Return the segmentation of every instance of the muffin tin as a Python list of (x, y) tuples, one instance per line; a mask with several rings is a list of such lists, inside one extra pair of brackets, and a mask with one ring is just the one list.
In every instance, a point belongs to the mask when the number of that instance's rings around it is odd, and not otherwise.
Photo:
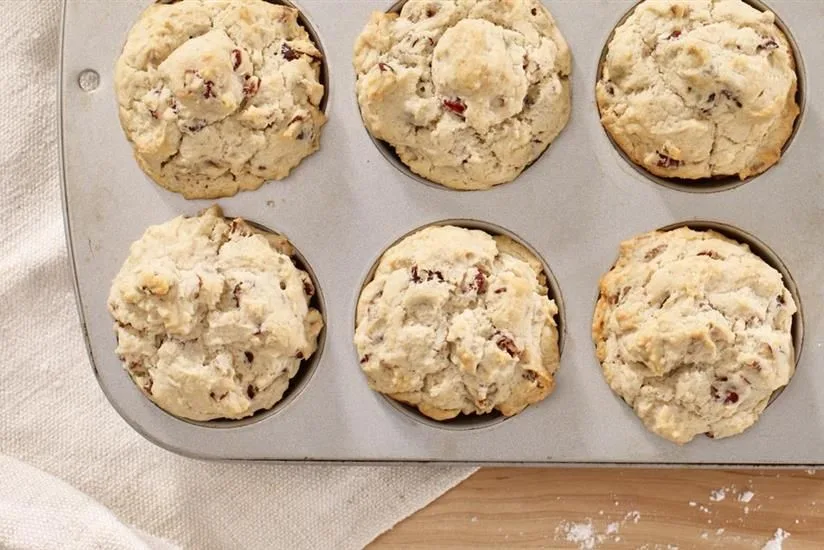
[[(541, 158), (512, 183), (481, 192), (460, 192), (418, 182), (389, 163), (363, 127), (355, 97), (351, 50), (372, 11), (392, 9), (391, 0), (300, 0), (299, 7), (321, 41), (328, 70), (327, 122), (319, 152), (305, 159), (289, 178), (219, 201), (188, 201), (155, 185), (140, 171), (120, 127), (112, 81), (114, 65), (126, 35), (148, 0), (65, 0), (60, 102), (65, 221), (82, 324), (94, 371), (105, 394), (125, 420), (148, 439), (172, 451), (199, 458), (297, 461), (502, 463), (517, 464), (611, 464), (725, 466), (815, 466), (824, 464), (824, 323), (824, 258), (818, 253), (824, 226), (824, 74), (824, 48), (819, 35), (824, 6), (808, 0), (775, 0), (771, 7), (788, 27), (800, 51), (799, 78), (807, 97), (794, 140), (779, 165), (735, 188), (717, 187), (715, 193), (694, 193), (657, 183), (629, 164), (613, 146), (600, 124), (593, 94), (601, 51), (617, 22), (632, 8), (633, 2), (544, 0), (573, 51), (573, 110), (569, 125)], [(805, 341), (794, 378), (751, 430), (724, 440), (699, 439), (679, 447), (647, 431), (630, 408), (611, 392), (601, 373), (589, 332), (601, 274), (613, 264), (620, 241), (653, 229), (692, 221), (699, 227), (719, 226), (724, 233), (742, 231), (767, 244), (775, 257), (755, 243), (769, 262), (779, 257), (796, 283), (802, 312), (795, 319), (796, 342)], [(238, 422), (189, 423), (165, 413), (144, 397), (131, 381), (114, 352), (115, 339), (106, 304), (110, 284), (134, 242), (148, 227), (181, 214), (191, 215), (217, 202), (228, 216), (241, 216), (287, 236), (313, 271), (325, 301), (325, 341), (315, 357), (315, 370), (275, 410)], [(352, 343), (356, 300), (374, 264), (389, 245), (421, 226), (456, 219), (465, 225), (509, 232), (533, 247), (557, 280), (554, 298), (562, 305), (563, 349), (556, 390), (544, 401), (505, 421), (472, 417), (448, 424), (422, 421), (420, 416), (368, 389)]]

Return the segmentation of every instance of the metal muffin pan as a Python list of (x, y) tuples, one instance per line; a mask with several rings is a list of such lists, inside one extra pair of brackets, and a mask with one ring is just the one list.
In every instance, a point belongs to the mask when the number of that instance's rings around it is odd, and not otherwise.
[[(198, 458), (307, 461), (525, 464), (747, 466), (824, 466), (824, 278), (821, 237), (824, 232), (824, 76), (824, 46), (819, 37), (824, 5), (817, 0), (773, 0), (770, 6), (790, 29), (802, 56), (807, 102), (795, 137), (779, 165), (737, 187), (714, 193), (692, 193), (662, 185), (640, 173), (615, 150), (600, 123), (593, 93), (601, 51), (616, 24), (635, 1), (544, 0), (573, 51), (573, 110), (569, 125), (541, 158), (512, 183), (481, 192), (458, 192), (419, 182), (399, 172), (373, 144), (359, 116), (352, 65), (353, 44), (372, 11), (391, 9), (393, 0), (298, 0), (326, 52), (331, 89), (320, 151), (305, 160), (288, 179), (216, 201), (188, 201), (155, 185), (139, 169), (119, 124), (112, 80), (114, 66), (126, 34), (149, 0), (65, 0), (60, 95), (64, 208), (80, 314), (94, 371), (105, 394), (128, 423), (153, 442), (175, 452)], [(700, 438), (679, 447), (647, 431), (630, 408), (605, 384), (589, 333), (600, 277), (614, 262), (620, 241), (646, 231), (692, 220), (711, 220), (740, 229), (766, 244), (783, 262), (798, 287), (803, 309), (804, 347), (795, 376), (754, 427), (740, 435), (722, 440)], [(181, 214), (192, 215), (217, 202), (228, 216), (241, 216), (287, 236), (312, 269), (325, 301), (325, 341), (312, 376), (276, 411), (236, 423), (189, 423), (163, 412), (138, 391), (114, 353), (115, 339), (106, 303), (109, 288), (131, 245), (148, 227)], [(373, 264), (388, 246), (418, 227), (453, 219), (500, 227), (529, 243), (553, 272), (563, 297), (565, 338), (556, 390), (546, 400), (503, 422), (447, 427), (419, 421), (368, 388), (352, 344), (356, 300)]]

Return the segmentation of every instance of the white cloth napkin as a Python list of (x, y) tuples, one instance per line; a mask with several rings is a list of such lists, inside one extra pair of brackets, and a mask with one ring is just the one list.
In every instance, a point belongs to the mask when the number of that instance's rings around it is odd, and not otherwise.
[(208, 463), (182, 458), (153, 446), (128, 427), (106, 401), (95, 380), (84, 349), (71, 286), (63, 229), (58, 162), (59, 142), (56, 97), (61, 2), (57, 0), (0, 0), (0, 81), (4, 97), (0, 107), (0, 211), (2, 215), (0, 238), (0, 346), (0, 453), (29, 463), (0, 457), (0, 548), (166, 548), (170, 545), (188, 548), (359, 548), (472, 473), (470, 468), (403, 466), (366, 467)]
[(136, 530), (130, 530), (108, 510), (82, 493), (54, 477), (12, 458), (0, 456), (0, 469), (3, 473), (3, 482), (0, 486), (0, 548), (26, 548), (39, 549), (59, 547), (64, 548), (104, 548), (114, 550), (175, 550), (175, 546), (168, 542)]

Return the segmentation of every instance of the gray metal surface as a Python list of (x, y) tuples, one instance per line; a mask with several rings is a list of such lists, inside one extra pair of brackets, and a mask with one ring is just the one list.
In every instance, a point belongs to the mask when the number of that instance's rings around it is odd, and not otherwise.
[[(96, 374), (105, 394), (129, 424), (160, 446), (191, 456), (216, 459), (351, 461), (431, 461), (489, 463), (703, 465), (824, 465), (824, 262), (821, 242), (824, 231), (824, 46), (820, 36), (824, 14), (822, 0), (773, 0), (772, 8), (783, 18), (797, 41), (807, 69), (807, 106), (797, 135), (779, 165), (742, 186), (718, 193), (686, 193), (647, 180), (616, 152), (601, 127), (594, 100), (594, 84), (601, 47), (632, 1), (545, 0), (573, 51), (573, 113), (569, 125), (544, 156), (514, 182), (485, 192), (455, 192), (423, 184), (402, 174), (386, 160), (368, 137), (358, 113), (351, 60), (353, 44), (372, 10), (387, 10), (392, 1), (362, 0), (303, 0), (298, 3), (314, 23), (327, 54), (332, 87), (321, 151), (307, 159), (287, 180), (217, 201), (229, 216), (242, 216), (287, 235), (313, 268), (325, 296), (327, 327), (325, 349), (314, 373), (294, 400), (261, 420), (218, 428), (184, 422), (161, 411), (136, 390), (114, 353), (115, 341), (106, 303), (110, 283), (126, 256), (130, 245), (149, 226), (181, 214), (194, 215), (212, 201), (188, 201), (157, 186), (141, 174), (119, 125), (112, 85), (113, 66), (129, 28), (147, 0), (67, 0), (64, 23), (61, 101), (66, 219), (81, 313)], [(599, 276), (613, 264), (620, 240), (659, 227), (692, 219), (717, 220), (749, 232), (769, 245), (782, 259), (798, 284), (804, 309), (805, 341), (796, 376), (754, 427), (741, 435), (718, 441), (702, 438), (680, 448), (650, 433), (604, 382), (589, 335)], [(562, 290), (566, 313), (566, 339), (555, 393), (516, 417), (476, 429), (444, 429), (414, 420), (368, 388), (359, 367), (352, 341), (356, 296), (374, 261), (389, 244), (416, 227), (450, 218), (471, 219), (501, 225), (531, 244), (548, 263)], [(100, 73), (100, 86), (90, 93), (80, 88), (77, 77), (88, 68)]]

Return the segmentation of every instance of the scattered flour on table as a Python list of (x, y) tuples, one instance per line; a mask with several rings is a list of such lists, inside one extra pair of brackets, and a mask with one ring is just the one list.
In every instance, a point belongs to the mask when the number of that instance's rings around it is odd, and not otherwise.
[(556, 539), (559, 534), (563, 534), (566, 541), (578, 544), (578, 548), (582, 550), (593, 550), (597, 544), (604, 540), (604, 535), (597, 534), (591, 520), (588, 519), (585, 523), (580, 523), (562, 522), (556, 529)]
[[(687, 502), (690, 507), (697, 507), (702, 513), (709, 514), (714, 514), (712, 507), (713, 503), (724, 501), (728, 497), (736, 497), (737, 502), (744, 504), (750, 503), (756, 495), (750, 488), (744, 489), (739, 489), (734, 485), (721, 487), (710, 491), (709, 497), (706, 505), (692, 501)], [(742, 511), (744, 515), (748, 515), (750, 511), (749, 506), (743, 506)], [(760, 504), (754, 510), (761, 509)], [(748, 480), (750, 485), (752, 480)], [(774, 498), (770, 497), (771, 501)]]
[(622, 526), (629, 522), (636, 524), (640, 521), (641, 515), (639, 511), (635, 510), (627, 513), (622, 520), (607, 523), (603, 529), (599, 529), (593, 522), (592, 518), (585, 518), (583, 522), (561, 521), (555, 530), (555, 539), (577, 544), (578, 550), (593, 550), (603, 543), (613, 542), (617, 543), (623, 540), (618, 535)]
[(807, 469), (806, 472), (807, 474), (812, 476), (816, 474), (816, 470), (814, 469)]
[(710, 501), (716, 502), (723, 501), (726, 497), (726, 493), (727, 489), (723, 487), (718, 489), (711, 491), (710, 496)]
[(774, 534), (772, 539), (765, 544), (762, 548), (762, 550), (782, 550), (784, 541), (792, 535), (781, 528), (778, 528)]

